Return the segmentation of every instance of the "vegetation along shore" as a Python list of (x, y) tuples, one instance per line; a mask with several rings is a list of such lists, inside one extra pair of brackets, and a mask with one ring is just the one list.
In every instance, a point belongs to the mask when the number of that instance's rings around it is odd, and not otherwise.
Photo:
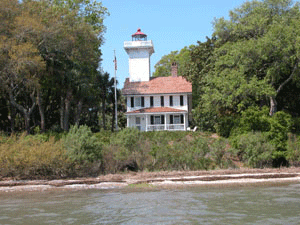
[[(137, 172), (142, 171), (185, 171), (244, 168), (266, 168), (298, 165), (300, 153), (298, 137), (291, 134), (286, 136), (282, 150), (275, 147), (272, 133), (251, 132), (236, 137), (226, 138), (221, 137), (216, 134), (199, 132), (172, 132), (168, 131), (156, 132), (141, 132), (136, 129), (127, 128), (115, 133), (105, 131), (105, 132), (92, 133), (91, 129), (87, 126), (73, 126), (68, 133), (47, 133), (32, 135), (23, 134), (6, 136), (0, 135), (0, 175), (2, 179), (10, 177), (21, 180), (28, 179), (50, 179), (84, 177), (96, 177), (100, 175), (122, 173), (129, 171)], [(280, 154), (280, 160), (277, 159)]]

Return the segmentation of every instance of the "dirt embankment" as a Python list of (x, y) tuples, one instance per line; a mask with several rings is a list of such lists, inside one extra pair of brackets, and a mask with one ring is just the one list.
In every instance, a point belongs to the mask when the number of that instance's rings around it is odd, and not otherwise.
[(172, 185), (200, 185), (246, 183), (269, 182), (288, 182), (286, 181), (300, 182), (300, 168), (283, 168), (279, 169), (249, 169), (227, 170), (203, 171), (173, 171), (151, 172), (143, 172), (105, 175), (94, 178), (60, 179), (62, 180), (28, 180), (0, 179), (0, 191), (35, 190), (41, 190), (53, 188), (73, 188), (77, 189), (104, 188), (121, 188), (129, 185), (150, 184), (155, 186)]

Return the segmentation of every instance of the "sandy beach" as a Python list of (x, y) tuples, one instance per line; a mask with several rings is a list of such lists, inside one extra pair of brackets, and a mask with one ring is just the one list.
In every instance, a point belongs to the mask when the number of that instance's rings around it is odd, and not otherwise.
[(41, 191), (53, 189), (107, 189), (131, 187), (146, 186), (162, 187), (167, 186), (176, 187), (190, 185), (203, 185), (207, 186), (212, 185), (218, 185), (222, 186), (227, 185), (242, 185), (262, 183), (273, 183), (300, 182), (300, 168), (283, 168), (279, 169), (245, 169), (225, 170), (203, 171), (173, 171), (151, 172), (140, 172), (134, 173), (130, 172), (122, 174), (112, 174), (89, 178), (64, 179), (56, 180), (17, 180), (10, 178), (2, 178), (0, 181), (0, 192), (29, 191)]

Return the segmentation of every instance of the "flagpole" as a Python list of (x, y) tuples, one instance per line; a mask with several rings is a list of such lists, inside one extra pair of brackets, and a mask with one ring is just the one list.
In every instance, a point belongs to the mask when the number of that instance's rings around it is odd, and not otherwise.
[(118, 128), (117, 112), (117, 84), (116, 79), (117, 65), (116, 54), (114, 49), (114, 69), (115, 67), (114, 79), (115, 95), (115, 129), (117, 132)]

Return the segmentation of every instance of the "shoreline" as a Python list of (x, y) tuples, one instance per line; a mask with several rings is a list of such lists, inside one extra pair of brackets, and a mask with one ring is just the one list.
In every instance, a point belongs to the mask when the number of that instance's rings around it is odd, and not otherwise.
[(244, 185), (251, 184), (271, 183), (300, 182), (300, 168), (261, 169), (243, 169), (227, 170), (199, 171), (172, 171), (150, 172), (130, 172), (122, 174), (116, 174), (102, 175), (98, 177), (92, 178), (59, 179), (55, 180), (13, 180), (12, 178), (0, 179), (0, 192), (36, 191), (40, 191), (66, 189), (80, 190), (87, 189), (118, 189), (128, 187), (145, 187), (149, 186), (154, 187), (202, 186)]

